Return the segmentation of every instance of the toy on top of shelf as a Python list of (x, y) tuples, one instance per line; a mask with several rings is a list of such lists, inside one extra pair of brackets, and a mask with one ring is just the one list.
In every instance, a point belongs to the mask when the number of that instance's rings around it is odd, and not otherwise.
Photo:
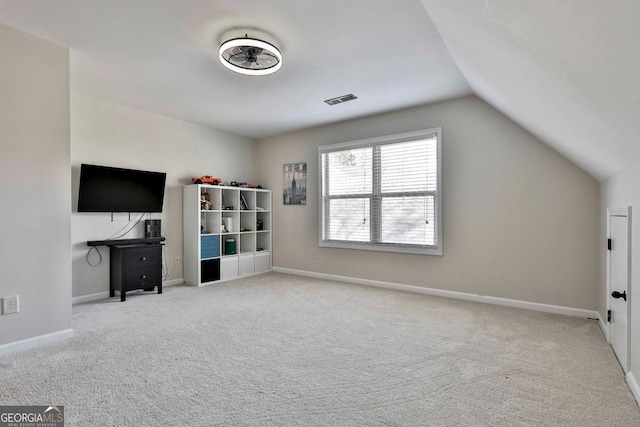
[(222, 182), (222, 178), (213, 177), (208, 175), (205, 175), (201, 176), (192, 178), (192, 183), (195, 184), (205, 184), (218, 185)]
[(241, 182), (231, 181), (232, 182), (228, 185), (234, 187), (247, 188), (251, 188), (262, 189), (264, 188), (260, 185), (256, 185), (245, 182)]

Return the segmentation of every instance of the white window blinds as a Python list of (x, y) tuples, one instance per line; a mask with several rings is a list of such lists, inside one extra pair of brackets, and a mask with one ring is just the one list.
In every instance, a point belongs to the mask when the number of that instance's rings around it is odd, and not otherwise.
[(437, 128), (424, 131), (319, 147), (321, 211), (320, 246), (326, 246), (433, 254), (441, 255), (441, 219), (440, 150), (441, 130)]

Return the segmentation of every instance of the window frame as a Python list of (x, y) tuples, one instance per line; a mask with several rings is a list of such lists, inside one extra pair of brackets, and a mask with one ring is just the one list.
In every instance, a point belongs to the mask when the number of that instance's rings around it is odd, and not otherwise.
[[(318, 146), (319, 201), (319, 214), (318, 239), (320, 247), (377, 251), (416, 254), (442, 256), (443, 250), (442, 179), (442, 127), (436, 127), (422, 130), (344, 142), (335, 144)], [(376, 177), (375, 156), (372, 161), (373, 184), (371, 193), (331, 196), (330, 199), (369, 199), (371, 214), (372, 219), (375, 204), (380, 204), (380, 212), (383, 198), (397, 197), (404, 195), (410, 196), (433, 195), (436, 208), (434, 219), (437, 224), (434, 228), (436, 244), (420, 246), (395, 243), (359, 243), (350, 241), (322, 240), (327, 231), (323, 213), (325, 206), (323, 198), (323, 186), (328, 186), (328, 182), (324, 182), (323, 178), (324, 172), (322, 158), (323, 154), (349, 149), (353, 149), (412, 141), (431, 138), (435, 136), (436, 140), (437, 162), (437, 183), (435, 191), (411, 191), (390, 193), (383, 196), (373, 190), (380, 184), (380, 178)], [(372, 220), (371, 225), (370, 241), (380, 237), (375, 234), (381, 227)]]

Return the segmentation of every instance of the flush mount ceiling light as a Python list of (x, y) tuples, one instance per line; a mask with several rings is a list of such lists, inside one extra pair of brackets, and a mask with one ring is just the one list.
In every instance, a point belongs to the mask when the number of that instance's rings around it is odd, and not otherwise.
[(248, 75), (266, 75), (271, 74), (279, 70), (282, 65), (282, 55), (275, 45), (264, 40), (248, 36), (248, 31), (244, 36), (227, 39), (222, 43), (219, 49), (219, 58), (222, 64), (227, 68), (238, 73)]

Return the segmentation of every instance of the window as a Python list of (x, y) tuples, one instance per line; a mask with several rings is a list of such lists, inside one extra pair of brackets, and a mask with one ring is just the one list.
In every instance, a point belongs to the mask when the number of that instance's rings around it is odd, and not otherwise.
[(320, 246), (440, 255), (442, 254), (441, 196), (441, 128), (427, 130), (319, 147), (320, 193)]

